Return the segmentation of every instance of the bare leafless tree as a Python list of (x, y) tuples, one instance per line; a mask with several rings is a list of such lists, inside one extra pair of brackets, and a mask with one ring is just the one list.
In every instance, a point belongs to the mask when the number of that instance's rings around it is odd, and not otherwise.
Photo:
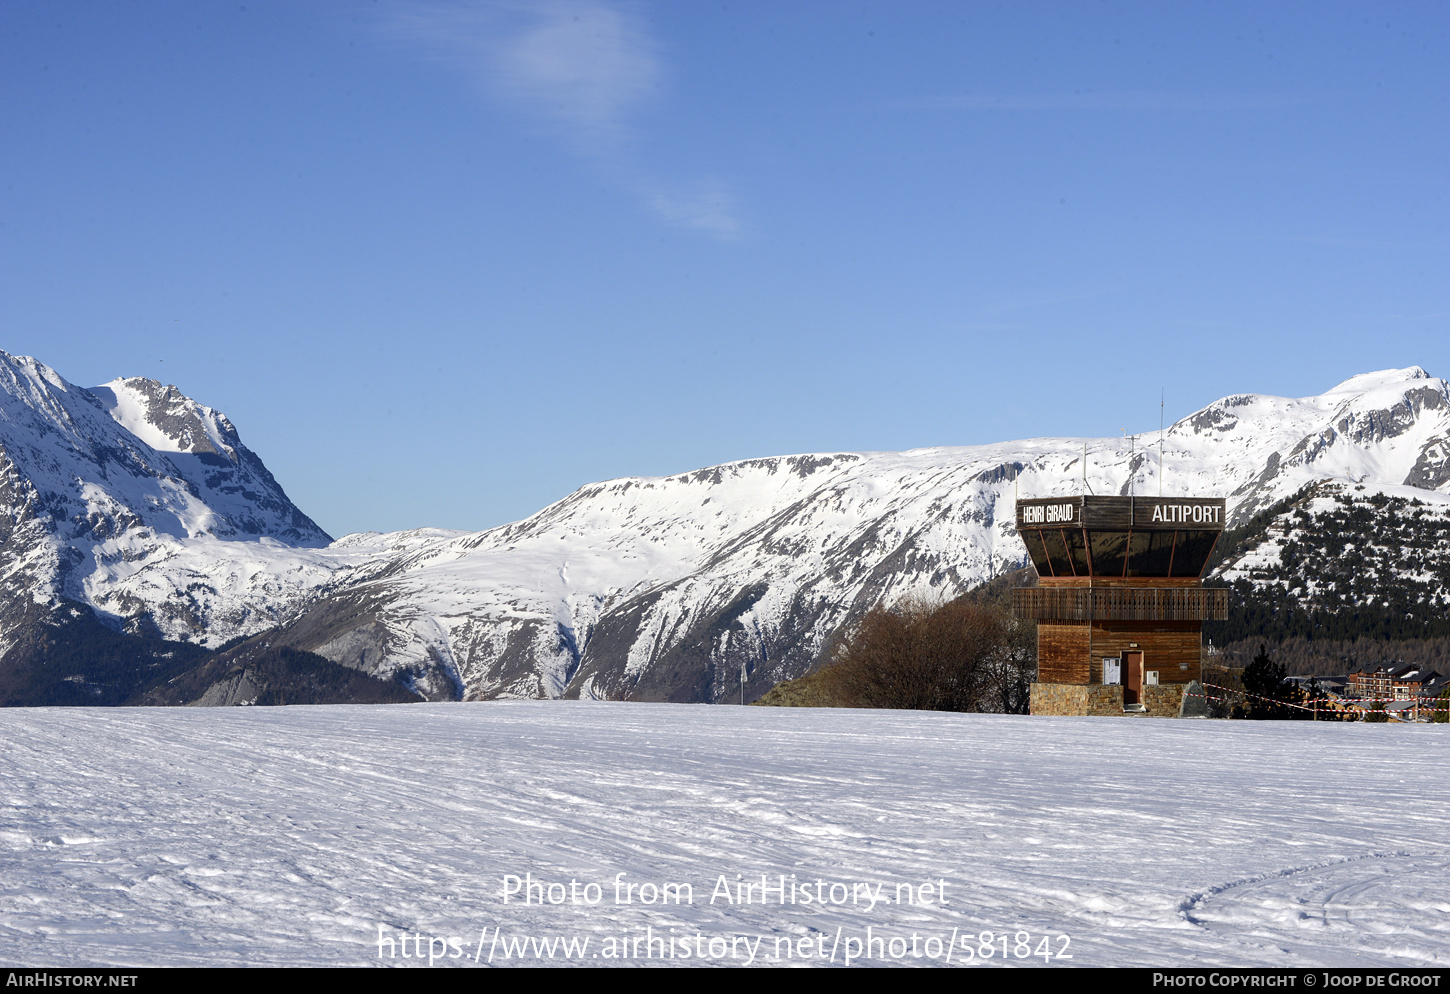
[(1031, 681), (1029, 656), (1022, 635), (1000, 611), (958, 600), (943, 604), (918, 598), (906, 601), (891, 609), (876, 607), (861, 618), (835, 645), (830, 661), (821, 674), (832, 695), (847, 706), (955, 711), (1025, 711), (1025, 685)]
[(987, 660), (987, 677), (988, 691), (981, 710), (1012, 714), (1029, 714), (1030, 688), (1036, 677), (1037, 629), (1036, 622), (1007, 617), (1003, 619), (1003, 642), (1000, 649)]

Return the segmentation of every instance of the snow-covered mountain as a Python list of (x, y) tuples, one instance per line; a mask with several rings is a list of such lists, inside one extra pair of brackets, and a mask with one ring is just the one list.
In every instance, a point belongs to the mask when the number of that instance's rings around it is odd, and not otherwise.
[(240, 632), (262, 630), (279, 621), (285, 604), (332, 572), (331, 562), (308, 569), (307, 549), (325, 547), (331, 539), (291, 502), (260, 460), (245, 447), (226, 417), (151, 379), (120, 379), (90, 390), (78, 388), (38, 361), (0, 352), (0, 548), (5, 556), (0, 582), (0, 658), (13, 642), (16, 630), (63, 599), (86, 603), (111, 624), (159, 629), (169, 636), (216, 644)]
[(743, 667), (747, 698), (805, 670), (840, 625), (876, 603), (914, 595), (948, 598), (1027, 561), (1013, 525), (1013, 494), (1150, 493), (1162, 492), (1228, 497), (1236, 523), (1320, 479), (1412, 489), (1431, 501), (1450, 504), (1450, 387), (1417, 368), (1357, 376), (1318, 398), (1292, 399), (1247, 395), (1221, 400), (1155, 436), (1136, 439), (1051, 439), (894, 453), (827, 454), (748, 460), (661, 479), (624, 479), (588, 486), (522, 522), (471, 535), (442, 538), (362, 567), (280, 633), (290, 643), (377, 673), (398, 666), (456, 684), (468, 698), (563, 696), (716, 701), (737, 699)]
[(266, 639), (408, 684), (433, 699), (572, 696), (721, 702), (751, 696), (804, 671), (842, 624), (876, 603), (914, 595), (948, 598), (1027, 562), (1013, 526), (1013, 496), (1130, 492), (1226, 496), (1238, 522), (1320, 479), (1399, 489), (1450, 505), (1450, 387), (1416, 367), (1354, 377), (1318, 398), (1290, 399), (1251, 395), (1226, 398), (1157, 433), (1133, 439), (1044, 439), (894, 453), (836, 453), (747, 460), (665, 478), (622, 479), (590, 485), (523, 521), (474, 534), (436, 530), (348, 536), (333, 544), (290, 502), (224, 417), (153, 381), (129, 380), (81, 391), (35, 361), (4, 356), (0, 394), (5, 548), (25, 555), (7, 558), (6, 590), (39, 601), (64, 597), (91, 605), (105, 621), (211, 645), (283, 624)]

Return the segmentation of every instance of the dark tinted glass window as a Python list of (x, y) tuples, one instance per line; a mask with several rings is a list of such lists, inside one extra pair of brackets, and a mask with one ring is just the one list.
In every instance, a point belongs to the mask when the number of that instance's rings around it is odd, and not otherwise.
[(1057, 529), (1044, 529), (1041, 533), (1055, 576), (1075, 576), (1067, 551), (1062, 531)]
[(1135, 531), (1130, 534), (1127, 576), (1151, 576), (1167, 577), (1174, 541), (1174, 531)]
[(1024, 529), (1021, 533), (1039, 577), (1050, 577), (1054, 575), (1046, 555), (1041, 538), (1041, 532), (1035, 529)]
[(1219, 533), (1215, 531), (1179, 531), (1172, 567), (1172, 575), (1176, 577), (1193, 577), (1201, 574)]
[(1119, 576), (1123, 574), (1125, 553), (1127, 546), (1127, 531), (1090, 531), (1088, 537), (1091, 547), (1094, 576)]
[(1064, 529), (1062, 533), (1066, 541), (1068, 552), (1077, 576), (1089, 576), (1087, 550), (1083, 531), (1079, 529)]

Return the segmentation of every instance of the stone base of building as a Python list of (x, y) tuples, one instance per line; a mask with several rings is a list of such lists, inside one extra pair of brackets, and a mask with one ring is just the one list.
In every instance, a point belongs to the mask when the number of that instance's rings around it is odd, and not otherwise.
[(1186, 684), (1146, 685), (1142, 690), (1142, 710), (1125, 710), (1122, 685), (1092, 685), (1033, 683), (1030, 689), (1030, 713), (1034, 715), (1075, 716), (1118, 716), (1185, 717), (1206, 716), (1206, 710), (1202, 687), (1196, 680)]

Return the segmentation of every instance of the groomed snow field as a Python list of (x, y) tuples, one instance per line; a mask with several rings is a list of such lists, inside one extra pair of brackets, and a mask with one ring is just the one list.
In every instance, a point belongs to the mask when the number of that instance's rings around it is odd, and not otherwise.
[(1353, 966), (1444, 967), (1450, 959), (1450, 726), (1044, 717), (566, 702), (206, 709), (14, 709), (0, 712), (0, 963), (23, 966), (148, 965), (718, 965)]

